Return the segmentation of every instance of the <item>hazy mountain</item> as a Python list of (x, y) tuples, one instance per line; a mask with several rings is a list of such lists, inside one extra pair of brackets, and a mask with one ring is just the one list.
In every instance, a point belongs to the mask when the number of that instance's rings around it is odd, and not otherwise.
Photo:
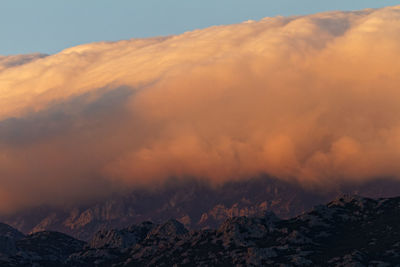
[(84, 205), (57, 207), (40, 207), (34, 208), (0, 218), (0, 221), (7, 223), (25, 233), (30, 233), (47, 230), (63, 232), (82, 240), (89, 240), (98, 230), (112, 228), (121, 228), (144, 221), (151, 221), (155, 223), (160, 223), (169, 219), (176, 219), (185, 225), (189, 229), (215, 228), (228, 218), (236, 216), (254, 216), (272, 210), (279, 218), (288, 218), (300, 214), (304, 211), (311, 209), (314, 205), (326, 202), (342, 193), (355, 193), (373, 197), (385, 197), (400, 194), (400, 183), (390, 181), (366, 184), (362, 187), (351, 186), (323, 192), (308, 190), (297, 184), (289, 183), (266, 177), (261, 177), (253, 180), (228, 183), (214, 188), (202, 183), (194, 181), (183, 183), (172, 183), (161, 188), (157, 191), (149, 191), (139, 190), (123, 195), (117, 195), (97, 202)]
[[(0, 236), (10, 238), (15, 244), (15, 250), (0, 251), (2, 266), (168, 266), (252, 266), (266, 265), (277, 266), (284, 264), (291, 266), (394, 266), (400, 262), (400, 223), (400, 197), (375, 199), (352, 196), (342, 196), (324, 205), (318, 205), (308, 212), (287, 220), (280, 219), (272, 213), (266, 213), (262, 215), (233, 217), (226, 220), (216, 229), (189, 230), (176, 220), (169, 220), (160, 224), (146, 222), (121, 229), (110, 229), (97, 232), (88, 244), (61, 233), (44, 231), (25, 236), (8, 226), (1, 225)], [(2, 248), (6, 239), (0, 239)]]

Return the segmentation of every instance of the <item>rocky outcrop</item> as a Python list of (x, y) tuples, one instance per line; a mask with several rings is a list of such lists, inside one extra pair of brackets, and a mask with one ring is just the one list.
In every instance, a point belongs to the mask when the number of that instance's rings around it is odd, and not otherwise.
[(326, 204), (317, 206), (310, 211), (290, 219), (280, 219), (271, 212), (254, 216), (243, 216), (228, 218), (217, 229), (189, 230), (181, 223), (176, 220), (169, 220), (161, 224), (147, 222), (120, 229), (104, 229), (97, 232), (88, 244), (61, 233), (45, 231), (26, 236), (6, 225), (0, 225), (0, 236), (14, 240), (13, 249), (4, 250), (0, 255), (0, 266), (396, 266), (400, 261), (400, 198), (389, 198), (375, 199), (344, 195)]
[(133, 246), (144, 239), (150, 231), (157, 226), (151, 222), (143, 222), (143, 223), (119, 230), (117, 229), (113, 229), (109, 230), (105, 229), (98, 231), (93, 237), (89, 243), (91, 248), (97, 249), (110, 248), (117, 248), (122, 249)]
[(334, 196), (327, 194), (323, 196), (306, 190), (299, 185), (288, 183), (267, 177), (261, 177), (245, 181), (227, 183), (219, 187), (211, 187), (195, 181), (190, 181), (163, 187), (156, 191), (148, 191), (140, 190), (120, 195), (112, 196), (98, 202), (66, 207), (40, 207), (26, 210), (6, 216), (0, 216), (0, 220), (26, 233), (32, 233), (46, 230), (66, 233), (78, 239), (89, 241), (96, 232), (103, 229), (119, 229), (148, 220), (158, 223), (162, 223), (171, 218), (177, 219), (189, 229), (216, 228), (228, 218), (240, 216), (253, 216), (261, 214), (266, 211), (272, 211), (282, 218), (289, 218), (311, 208), (316, 204), (330, 200)]

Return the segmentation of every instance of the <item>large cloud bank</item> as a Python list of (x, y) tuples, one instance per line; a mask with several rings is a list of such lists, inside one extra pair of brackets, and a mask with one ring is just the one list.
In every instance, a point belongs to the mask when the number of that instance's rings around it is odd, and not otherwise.
[(400, 178), (400, 6), (375, 10), (324, 13), (308, 16), (267, 18), (257, 22), (251, 21), (235, 25), (213, 27), (168, 37), (82, 45), (51, 56), (35, 55), (0, 57), (0, 210), (44, 203), (61, 203), (84, 200), (129, 188), (141, 186), (154, 187), (169, 177), (194, 177), (216, 183), (255, 176), (264, 173), (288, 180), (295, 180), (310, 186), (325, 186), (385, 177)]

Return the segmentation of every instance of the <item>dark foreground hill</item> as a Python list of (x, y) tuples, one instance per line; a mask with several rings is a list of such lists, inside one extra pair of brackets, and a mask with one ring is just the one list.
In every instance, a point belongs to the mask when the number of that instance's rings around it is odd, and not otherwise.
[(113, 229), (98, 231), (88, 243), (83, 242), (61, 233), (45, 231), (25, 236), (25, 235), (5, 224), (0, 224), (0, 266), (7, 266), (218, 266), (258, 266), (262, 265), (283, 266), (400, 266), (400, 198), (389, 198), (373, 199), (354, 196), (343, 196), (325, 205), (317, 206), (311, 211), (290, 219), (284, 220), (278, 218), (272, 213), (266, 213), (261, 216), (229, 218), (216, 229), (198, 230), (188, 230), (177, 220), (169, 220), (161, 224), (145, 222), (122, 229)]

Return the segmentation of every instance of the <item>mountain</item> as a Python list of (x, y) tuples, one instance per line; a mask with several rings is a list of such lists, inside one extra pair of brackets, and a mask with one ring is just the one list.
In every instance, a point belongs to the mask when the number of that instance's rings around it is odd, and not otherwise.
[(310, 211), (289, 219), (279, 219), (275, 214), (268, 212), (262, 215), (233, 217), (225, 220), (217, 229), (188, 230), (180, 222), (172, 219), (160, 224), (146, 222), (121, 229), (104, 229), (96, 233), (88, 243), (76, 239), (62, 233), (45, 231), (26, 236), (6, 225), (0, 225), (0, 244), (2, 249), (7, 237), (15, 244), (14, 250), (1, 250), (0, 255), (0, 265), (5, 266), (258, 266), (262, 265), (277, 266), (352, 266), (396, 266), (400, 261), (400, 197), (374, 199), (357, 196), (344, 195), (324, 205), (317, 205)]
[(1, 253), (10, 254), (14, 254), (16, 251), (16, 247), (15, 243), (19, 240), (24, 237), (24, 234), (17, 230), (6, 224), (0, 223), (0, 255)]
[(189, 182), (172, 182), (154, 191), (137, 190), (129, 193), (117, 195), (84, 205), (73, 205), (58, 207), (41, 206), (5, 216), (0, 216), (0, 220), (25, 233), (33, 233), (43, 231), (56, 231), (65, 233), (79, 239), (87, 241), (99, 230), (114, 228), (123, 228), (146, 221), (161, 223), (169, 219), (176, 219), (190, 229), (216, 228), (228, 218), (239, 216), (255, 216), (270, 211), (274, 212), (279, 218), (290, 218), (310, 209), (315, 205), (326, 202), (342, 194), (359, 194), (371, 197), (383, 197), (400, 195), (400, 183), (389, 180), (364, 184), (362, 187), (350, 186), (317, 192), (303, 187), (300, 185), (264, 176), (245, 181), (230, 182), (218, 187), (212, 187), (194, 180)]

